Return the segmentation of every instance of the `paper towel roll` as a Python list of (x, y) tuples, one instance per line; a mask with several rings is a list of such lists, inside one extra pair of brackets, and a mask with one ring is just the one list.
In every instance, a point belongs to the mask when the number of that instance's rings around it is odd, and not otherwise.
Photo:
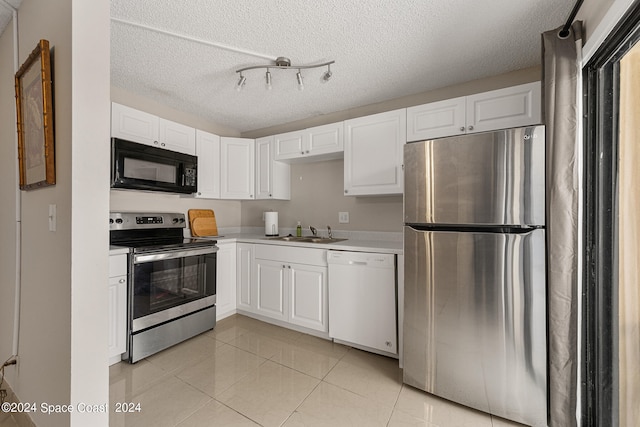
[(278, 212), (270, 212), (264, 212), (265, 224), (265, 236), (278, 236)]

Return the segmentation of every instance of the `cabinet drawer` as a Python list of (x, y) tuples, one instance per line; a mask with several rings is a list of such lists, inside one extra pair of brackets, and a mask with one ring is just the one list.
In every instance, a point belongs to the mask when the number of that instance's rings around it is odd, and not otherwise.
[(109, 258), (109, 276), (110, 278), (118, 276), (123, 276), (127, 274), (127, 254), (119, 254), (117, 255), (111, 255)]
[(327, 266), (326, 250), (322, 249), (318, 249), (272, 245), (259, 245), (255, 245), (255, 258), (266, 259), (286, 263), (293, 263), (310, 265)]

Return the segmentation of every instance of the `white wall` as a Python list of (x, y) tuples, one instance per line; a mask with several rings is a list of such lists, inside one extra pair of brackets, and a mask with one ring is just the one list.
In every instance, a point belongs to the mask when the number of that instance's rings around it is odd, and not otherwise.
[[(80, 408), (79, 404), (104, 405), (109, 403), (108, 342), (108, 225), (109, 187), (108, 183), (110, 146), (110, 2), (106, 0), (73, 0), (71, 14), (72, 42), (71, 123), (72, 127), (71, 144), (71, 352), (70, 402), (76, 410)], [(108, 426), (109, 413), (87, 413), (77, 410), (71, 414), (71, 426)]]
[[(19, 62), (23, 63), (40, 39), (47, 39), (52, 49), (53, 87), (54, 96), (56, 185), (22, 193), (22, 276), (18, 364), (5, 370), (7, 381), (21, 402), (60, 404), (83, 402), (108, 403), (107, 340), (106, 335), (107, 313), (107, 231), (108, 187), (103, 183), (109, 171), (102, 163), (108, 152), (108, 141), (109, 63), (109, 2), (105, 0), (86, 2), (79, 0), (23, 0), (19, 13)], [(0, 292), (1, 310), (0, 358), (4, 361), (12, 353), (12, 337), (15, 266), (15, 184), (12, 179), (2, 180), (2, 195), (0, 245), (2, 251)], [(4, 177), (13, 178), (18, 164), (12, 150), (15, 145), (15, 119), (13, 84), (13, 50), (10, 26), (0, 37), (0, 133), (2, 154), (0, 162)], [(107, 425), (107, 414), (86, 418), (77, 413), (48, 415), (39, 411), (30, 415), (38, 426)], [(50, 203), (57, 206), (57, 228), (54, 233), (48, 230), (48, 210)], [(97, 215), (104, 218), (104, 226), (89, 226), (89, 221)]]

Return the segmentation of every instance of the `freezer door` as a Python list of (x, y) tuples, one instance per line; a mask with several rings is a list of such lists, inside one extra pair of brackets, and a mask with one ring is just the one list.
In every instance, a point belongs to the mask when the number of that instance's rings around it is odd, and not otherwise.
[(545, 205), (544, 193), (545, 177), (545, 135), (544, 126), (537, 126), (425, 141), (404, 145), (405, 176), (405, 223), (415, 224), (422, 223), (492, 225), (544, 225)]
[(419, 231), (405, 226), (405, 249), (404, 382), (433, 394), (498, 416), (534, 426), (547, 426), (546, 318), (544, 230), (539, 229), (522, 234), (478, 233), (463, 233), (440, 231)]

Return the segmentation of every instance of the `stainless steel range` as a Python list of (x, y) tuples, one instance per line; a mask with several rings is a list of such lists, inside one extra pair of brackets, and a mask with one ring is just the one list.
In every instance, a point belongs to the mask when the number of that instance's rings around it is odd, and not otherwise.
[(185, 226), (185, 216), (180, 213), (154, 213), (110, 212), (110, 245), (129, 247), (128, 325), (127, 350), (122, 359), (132, 363), (215, 327), (216, 319), (216, 241), (182, 237)]

